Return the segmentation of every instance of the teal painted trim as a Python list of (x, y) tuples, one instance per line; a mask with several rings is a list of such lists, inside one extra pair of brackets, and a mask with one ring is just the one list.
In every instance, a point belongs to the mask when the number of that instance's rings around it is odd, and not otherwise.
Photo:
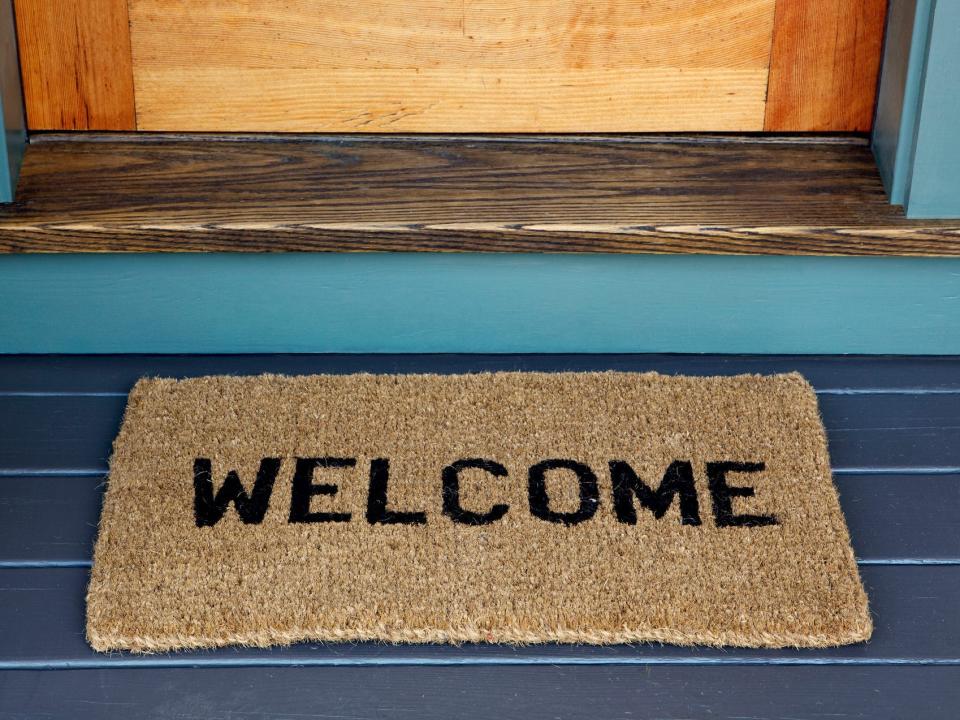
[(0, 0), (0, 133), (4, 137), (0, 145), (0, 202), (8, 202), (14, 199), (17, 179), (26, 143), (26, 126), (20, 80), (15, 26), (13, 13), (12, 0)]
[(872, 142), (879, 169), (892, 204), (903, 205), (906, 200), (906, 189), (909, 170), (912, 166), (917, 117), (926, 55), (932, 4), (931, 0), (891, 0), (888, 12), (886, 37)]
[(0, 352), (17, 353), (468, 352), (628, 352), (960, 354), (960, 259), (648, 255), (396, 254), (25, 255), (0, 257)]
[(914, 143), (914, 156), (907, 189), (906, 203), (907, 215), (912, 218), (960, 218), (960, 0), (933, 0), (934, 5), (930, 19), (928, 45), (920, 94), (921, 98)]
[(873, 147), (881, 174), (893, 204), (903, 204), (910, 218), (960, 218), (960, 75), (957, 71), (960, 66), (960, 0), (891, 0), (873, 139)]

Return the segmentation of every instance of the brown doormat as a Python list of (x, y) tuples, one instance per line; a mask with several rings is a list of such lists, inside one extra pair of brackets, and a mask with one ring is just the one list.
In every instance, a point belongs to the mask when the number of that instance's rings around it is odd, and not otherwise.
[(380, 640), (393, 642), (620, 643), (640, 641), (760, 647), (839, 645), (869, 639), (873, 625), (831, 476), (826, 443), (814, 393), (800, 375), (698, 378), (626, 373), (499, 373), (449, 376), (401, 375), (214, 377), (186, 380), (141, 380), (132, 392), (114, 452), (88, 596), (87, 635), (96, 650), (158, 651), (239, 644), (261, 646), (302, 641)]

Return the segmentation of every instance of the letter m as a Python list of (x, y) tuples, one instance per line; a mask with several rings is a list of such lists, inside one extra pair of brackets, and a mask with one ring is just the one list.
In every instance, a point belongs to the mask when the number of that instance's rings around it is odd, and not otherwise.
[(194, 463), (194, 513), (197, 527), (214, 526), (224, 515), (228, 506), (232, 501), (242, 522), (246, 524), (259, 524), (264, 518), (281, 463), (280, 458), (265, 458), (261, 461), (252, 492), (248, 495), (241, 482), (238, 473), (234, 470), (229, 471), (223, 484), (214, 495), (212, 475), (212, 464), (210, 459), (197, 458)]
[(626, 461), (609, 461), (615, 510), (619, 522), (633, 525), (637, 524), (637, 515), (634, 503), (634, 495), (641, 506), (651, 511), (656, 519), (663, 517), (674, 500), (675, 495), (679, 497), (681, 524), (697, 526), (701, 524), (698, 501), (691, 463), (686, 461), (674, 461), (667, 469), (658, 488), (654, 491), (642, 481)]

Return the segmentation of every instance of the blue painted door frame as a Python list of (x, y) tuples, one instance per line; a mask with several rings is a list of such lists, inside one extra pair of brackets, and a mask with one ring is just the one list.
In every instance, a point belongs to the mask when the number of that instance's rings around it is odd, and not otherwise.
[(3, 140), (0, 144), (0, 202), (8, 202), (13, 199), (20, 166), (26, 142), (26, 126), (21, 87), (12, 0), (0, 0), (0, 131), (3, 135)]
[(960, 218), (960, 0), (891, 0), (873, 143), (878, 164), (892, 203), (905, 205), (907, 216), (914, 218)]

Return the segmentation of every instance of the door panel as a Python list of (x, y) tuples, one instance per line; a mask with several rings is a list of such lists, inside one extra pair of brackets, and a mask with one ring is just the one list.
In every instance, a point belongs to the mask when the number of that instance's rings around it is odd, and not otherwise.
[(15, 0), (21, 67), (29, 127), (35, 130), (135, 130), (134, 94), (127, 0)]
[(866, 130), (871, 122), (886, 0), (377, 0), (27, 0), (16, 0), (29, 119), (32, 129), (312, 132), (589, 132)]

